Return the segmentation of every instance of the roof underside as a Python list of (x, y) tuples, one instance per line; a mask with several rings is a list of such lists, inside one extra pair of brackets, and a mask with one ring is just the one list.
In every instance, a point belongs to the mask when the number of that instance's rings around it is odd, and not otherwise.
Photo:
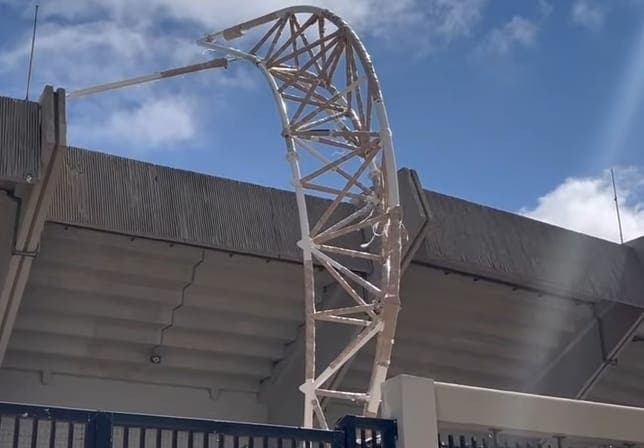
[[(257, 392), (263, 379), (270, 377), (273, 364), (284, 356), (287, 345), (294, 340), (303, 317), (301, 267), (297, 264), (48, 223), (44, 231), (40, 257), (35, 262), (5, 362), (5, 368), (127, 380), (139, 382)], [(403, 308), (400, 317), (391, 374), (408, 373), (432, 377), (443, 381), (522, 390), (592, 317), (592, 307), (577, 301), (552, 297), (413, 263), (403, 279), (402, 292)], [(343, 384), (348, 390), (363, 387), (369, 376), (370, 360), (365, 355), (356, 359)], [(151, 364), (150, 355), (155, 351), (162, 355), (162, 364)]]
[[(10, 345), (5, 367), (20, 368), (148, 382), (210, 388), (216, 385), (232, 390), (257, 391), (260, 381), (270, 375), (272, 364), (283, 356), (285, 345), (295, 338), (298, 323), (302, 320), (301, 270), (297, 264), (269, 262), (259, 258), (230, 255), (226, 253), (57, 225), (48, 223), (44, 233), (40, 256), (34, 264)], [(162, 355), (162, 365), (150, 364), (150, 356), (155, 351)]]
[[(65, 154), (64, 167), (18, 315), (3, 369), (215, 389), (256, 392), (275, 371), (274, 364), (285, 357), (303, 322), (302, 280), (296, 203), (292, 193), (139, 162), (73, 148)], [(433, 192), (425, 192), (430, 209), (430, 233), (404, 276), (401, 291), (402, 307), (390, 374), (411, 373), (450, 382), (524, 390), (593, 318), (592, 302), (612, 299), (644, 307), (644, 279), (642, 263), (633, 247), (618, 245)], [(0, 187), (26, 181), (27, 173), (39, 180), (39, 143), (38, 104), (0, 99)], [(590, 396), (605, 401), (644, 405), (642, 343), (632, 343)], [(347, 389), (363, 388), (371, 368), (367, 353), (355, 359), (343, 382)], [(313, 216), (322, 209), (322, 198), (307, 199)], [(418, 207), (412, 198), (402, 198), (404, 207)], [(160, 365), (149, 362), (153, 352), (162, 356)], [(360, 271), (370, 270), (366, 263), (351, 266)], [(347, 203), (339, 213), (351, 212)]]

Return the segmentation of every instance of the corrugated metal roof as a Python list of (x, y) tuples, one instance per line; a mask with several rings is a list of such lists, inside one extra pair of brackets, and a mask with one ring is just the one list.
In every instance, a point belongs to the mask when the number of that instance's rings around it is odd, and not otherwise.
[[(301, 251), (295, 243), (301, 238), (295, 193), (145, 163), (100, 153), (71, 148), (66, 155), (65, 166), (51, 204), (49, 220), (62, 223), (133, 235), (186, 243), (296, 262), (301, 262)], [(318, 216), (324, 211), (326, 200), (309, 196), (307, 203), (311, 217)], [(337, 240), (351, 248), (363, 242), (359, 235), (354, 234), (348, 238)], [(368, 264), (354, 259), (351, 266), (359, 270), (367, 270)], [(350, 213), (351, 207), (345, 203), (337, 213), (341, 215)]]
[(426, 240), (425, 252), (418, 253), (417, 260), (439, 266), (446, 267), (542, 290), (553, 294), (585, 300), (605, 299), (644, 306), (644, 266), (632, 248), (582, 234), (488, 207), (433, 192), (426, 192), (431, 211), (431, 229)]
[[(53, 200), (49, 219), (56, 222), (127, 234), (190, 244), (296, 262), (300, 262), (300, 252), (296, 244), (300, 237), (294, 193), (154, 165), (80, 149), (70, 149), (66, 157), (65, 169)], [(644, 306), (644, 278), (640, 274), (644, 268), (633, 248), (584, 235), (512, 214), (433, 192), (426, 192), (431, 214), (429, 234), (415, 261), (532, 288), (551, 294), (583, 300), (615, 300)], [(310, 197), (308, 203), (313, 217), (324, 208), (324, 199)], [(353, 239), (342, 242), (347, 247), (355, 247), (364, 241), (355, 233)], [(419, 207), (414, 198), (402, 197), (403, 207)], [(368, 272), (369, 265), (352, 260), (352, 268)], [(345, 203), (343, 213), (350, 212), (350, 205)]]
[(40, 176), (40, 111), (38, 103), (4, 97), (0, 97), (0, 180), (6, 180), (24, 183), (29, 174), (35, 182)]

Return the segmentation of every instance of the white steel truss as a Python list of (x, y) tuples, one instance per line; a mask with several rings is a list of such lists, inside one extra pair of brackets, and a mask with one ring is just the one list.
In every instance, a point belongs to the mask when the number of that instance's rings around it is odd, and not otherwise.
[[(69, 96), (81, 96), (208, 68), (225, 67), (232, 61), (243, 60), (253, 63), (263, 73), (269, 84), (279, 113), (298, 206), (301, 239), (298, 243), (303, 253), (305, 297), (305, 379), (300, 389), (305, 395), (304, 426), (328, 428), (325, 409), (328, 399), (348, 400), (363, 405), (363, 415), (376, 416), (381, 400), (381, 389), (389, 366), (400, 304), (399, 289), (401, 266), (402, 228), (396, 164), (390, 128), (380, 86), (370, 58), (358, 36), (344, 20), (327, 10), (305, 5), (283, 9), (204, 37), (197, 43), (223, 56), (205, 63), (72, 92)], [(316, 370), (316, 330), (320, 321), (359, 328), (345, 347), (338, 347), (337, 356), (321, 371)], [(339, 388), (342, 372), (357, 353), (375, 338), (376, 346), (369, 385), (365, 392), (344, 391)], [(348, 303), (326, 309), (319, 308), (315, 297), (323, 277), (336, 282)], [(307, 206), (306, 193), (328, 198), (324, 210), (312, 217)], [(371, 264), (371, 274), (364, 276), (352, 269), (356, 260)], [(244, 50), (231, 46), (230, 42), (238, 39), (248, 47)], [(355, 246), (356, 234), (365, 243)]]

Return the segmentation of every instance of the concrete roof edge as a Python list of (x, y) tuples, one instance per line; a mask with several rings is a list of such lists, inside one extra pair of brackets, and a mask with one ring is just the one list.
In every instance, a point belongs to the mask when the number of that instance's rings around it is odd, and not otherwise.
[[(300, 262), (300, 253), (295, 243), (299, 238), (296, 204), (292, 192), (148, 163), (78, 148), (70, 148), (66, 161), (66, 169), (55, 197), (49, 220), (61, 223), (144, 237), (293, 262)], [(586, 301), (611, 300), (644, 306), (644, 282), (639, 259), (632, 248), (574, 232), (511, 213), (424, 189), (429, 205), (429, 214), (418, 209), (418, 217), (429, 215), (429, 231), (413, 262), (444, 267), (504, 282)], [(311, 209), (322, 210), (325, 200), (310, 197)], [(412, 170), (404, 167), (399, 173), (410, 178)], [(562, 253), (560, 248), (568, 246), (570, 253)], [(403, 205), (414, 202), (403, 196)], [(355, 266), (359, 270), (367, 270), (367, 266)], [(603, 257), (595, 256), (599, 250)], [(114, 179), (124, 179), (119, 184)]]

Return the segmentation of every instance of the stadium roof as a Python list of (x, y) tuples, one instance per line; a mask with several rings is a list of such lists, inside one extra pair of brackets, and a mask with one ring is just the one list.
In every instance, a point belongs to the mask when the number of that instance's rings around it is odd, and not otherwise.
[[(0, 98), (0, 203), (0, 273), (2, 332), (0, 336), (0, 399), (136, 411), (100, 392), (72, 395), (62, 384), (81, 384), (84, 379), (100, 379), (138, 385), (162, 385), (257, 398), (251, 413), (221, 407), (215, 416), (298, 423), (303, 360), (301, 329), (303, 323), (302, 276), (299, 260), (297, 211), (294, 196), (290, 192), (169, 168), (66, 146), (63, 97), (48, 89), (39, 104)], [(402, 307), (390, 374), (411, 373), (444, 381), (640, 405), (644, 405), (644, 347), (637, 342), (644, 303), (644, 238), (620, 245), (423, 189), (413, 171), (405, 168), (399, 174), (406, 225), (411, 241), (419, 240), (401, 284)], [(343, 378), (345, 388), (356, 388), (368, 380), (371, 364), (359, 356)], [(36, 239), (36, 251), (21, 250), (22, 234)], [(328, 329), (329, 357), (335, 340), (348, 336)], [(24, 292), (17, 295), (21, 271), (27, 268)], [(39, 386), (30, 389), (30, 375), (40, 375)], [(149, 361), (153, 352), (163, 356), (160, 365)], [(309, 198), (312, 209), (320, 208), (321, 198)], [(334, 291), (324, 291), (322, 300), (329, 300)], [(186, 416), (198, 412), (185, 405)], [(355, 264), (357, 272), (369, 268)]]

